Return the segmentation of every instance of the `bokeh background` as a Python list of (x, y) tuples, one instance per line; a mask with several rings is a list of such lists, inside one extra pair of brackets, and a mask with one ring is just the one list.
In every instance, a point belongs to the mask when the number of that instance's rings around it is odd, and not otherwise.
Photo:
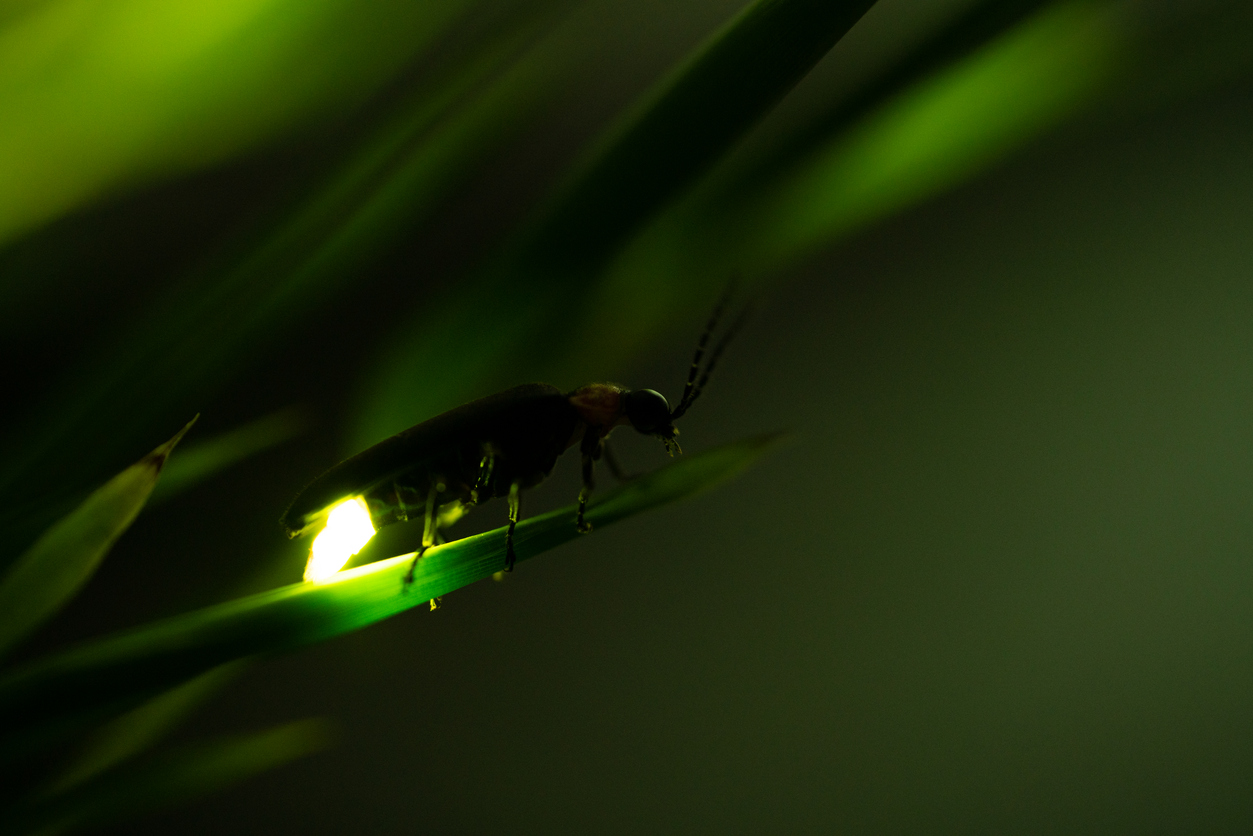
[[(612, 380), (677, 396), (706, 314), (732, 274), (757, 306), (681, 429), (690, 452), (766, 430), (790, 430), (789, 442), (732, 484), (575, 541), (492, 582), (319, 647), (249, 667), (164, 746), (324, 715), (339, 729), (333, 748), (184, 806), (113, 826), (116, 833), (847, 832), (1246, 833), (1253, 825), (1253, 14), (1244, 2), (880, 0), (783, 100), (684, 177), (672, 175), (663, 145), (654, 173), (675, 186), (646, 207), (604, 184), (594, 214), (561, 218), (586, 177), (667, 78), (741, 10), (742, 2), (233, 0), (207, 5), (128, 0), (20, 0), (0, 6), (0, 431), (6, 561), (92, 488), (201, 414), (150, 505), (80, 597), (20, 658), (300, 578), (306, 545), (285, 540), (276, 519), (302, 484), (342, 458), (446, 408), (519, 382)], [(558, 508), (578, 494), (578, 464), (568, 455), (523, 510)], [(619, 430), (616, 450), (637, 471), (665, 463), (660, 444)], [(398, 525), (372, 542), (369, 558), (407, 552), (421, 534)], [(485, 506), (453, 530), (471, 533), (503, 524), (504, 507)]]

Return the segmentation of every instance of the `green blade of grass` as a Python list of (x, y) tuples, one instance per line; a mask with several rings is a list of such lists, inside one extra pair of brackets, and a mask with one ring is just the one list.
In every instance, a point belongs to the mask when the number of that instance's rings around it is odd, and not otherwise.
[(828, 140), (749, 202), (751, 216), (738, 219), (736, 228), (754, 230), (756, 251), (746, 255), (750, 270), (761, 271), (809, 255), (837, 238), (964, 181), (1099, 99), (1130, 65), (1133, 48), (1116, 5), (1090, 0), (1068, 0), (1048, 6), (962, 62), (906, 91), (852, 129)]
[(577, 170), (567, 188), (561, 191), (527, 239), (519, 270), (528, 274), (552, 268), (581, 270), (602, 262), (657, 211), (713, 165), (789, 92), (863, 15), (875, 0), (756, 0), (671, 75), (588, 154), (588, 163)]
[(72, 0), (39, 0), (0, 33), (0, 194), (0, 243), (109, 193), (177, 171), (189, 171), (244, 152), (313, 119), (365, 100), (419, 52), (431, 49), (459, 17), (474, 9), (466, 0), (431, 0), (422, 3), (384, 2), (257, 0), (188, 6), (132, 0), (117, 0), (95, 10)]
[(13, 564), (0, 583), (0, 653), (4, 653), (40, 626), (71, 600), (94, 573), (113, 544), (132, 523), (153, 490), (170, 452), (195, 422), (195, 417), (173, 437), (91, 494), (70, 514), (52, 526)]
[(331, 739), (326, 721), (312, 719), (293, 722), (248, 735), (241, 735), (187, 747), (107, 776), (68, 793), (10, 814), (3, 823), (3, 832), (10, 834), (38, 834), (46, 836), (91, 824), (99, 824), (135, 816), (215, 792), (232, 784), (325, 748)]
[[(26, 665), (0, 680), (0, 715), (21, 719), (21, 726), (3, 744), (9, 753), (28, 751), (41, 735), (55, 735), (74, 725), (74, 719), (128, 708), (137, 701), (231, 660), (257, 655), (271, 654), (318, 642), (372, 624), (487, 577), (503, 568), (505, 559), (504, 528), (432, 548), (418, 564), (414, 582), (406, 594), (401, 587), (413, 556), (401, 556), (345, 571), (324, 582), (296, 584), (200, 610), (102, 640)], [(743, 440), (679, 460), (606, 493), (588, 509), (587, 520), (597, 527), (692, 494), (735, 474), (759, 457), (780, 436), (768, 435)], [(519, 523), (515, 535), (516, 558), (522, 562), (576, 537), (574, 507), (570, 506)]]
[(184, 720), (196, 708), (238, 675), (243, 667), (243, 662), (234, 662), (211, 670), (157, 696), (135, 709), (116, 718), (94, 733), (74, 758), (47, 787), (41, 796), (50, 797), (60, 795), (112, 769), (147, 749)]

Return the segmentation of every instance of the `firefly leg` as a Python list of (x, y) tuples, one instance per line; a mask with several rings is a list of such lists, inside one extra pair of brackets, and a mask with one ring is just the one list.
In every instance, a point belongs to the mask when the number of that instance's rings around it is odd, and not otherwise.
[(587, 502), (594, 488), (594, 461), (599, 455), (602, 444), (599, 432), (596, 428), (589, 426), (585, 433), (581, 444), (582, 462), (582, 477), (583, 485), (579, 494), (576, 527), (580, 533), (589, 533), (593, 530), (591, 524), (585, 521), (584, 516)]
[(508, 497), (509, 509), (509, 522), (506, 537), (506, 572), (512, 572), (516, 559), (513, 543), (514, 531), (520, 515), (520, 485), (519, 481), (514, 481), (511, 485)]
[[(439, 491), (445, 486), (437, 480), (436, 484), (432, 485), (428, 493), (425, 510), (424, 529), (420, 555), (434, 544), (439, 529), (438, 508), (436, 500)], [(430, 598), (430, 607), (431, 611), (438, 609), (443, 597)]]
[(422, 541), (422, 550), (424, 551), (434, 544), (435, 536), (438, 529), (438, 520), (436, 499), (438, 494), (438, 485), (433, 483), (429, 490), (425, 505), (424, 516), (424, 531)]
[[(438, 485), (434, 481), (429, 488), (424, 510), (424, 529), (422, 541), (404, 579), (403, 586), (406, 592), (413, 581), (417, 564), (429, 547), (433, 544), (438, 527), (436, 498), (438, 494)], [(436, 608), (433, 601), (432, 609)]]

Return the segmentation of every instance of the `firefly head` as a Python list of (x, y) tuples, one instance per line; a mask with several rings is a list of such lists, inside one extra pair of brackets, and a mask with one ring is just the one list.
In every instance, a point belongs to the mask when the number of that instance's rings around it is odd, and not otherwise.
[(669, 405), (665, 397), (658, 392), (649, 389), (633, 390), (625, 395), (625, 408), (627, 417), (633, 427), (640, 433), (656, 436), (665, 443), (667, 450), (673, 452), (678, 446), (675, 440), (678, 432), (672, 423)]
[(649, 389), (639, 389), (625, 394), (625, 407), (627, 418), (636, 430), (644, 434), (655, 434), (670, 426), (670, 409), (667, 399), (657, 391)]

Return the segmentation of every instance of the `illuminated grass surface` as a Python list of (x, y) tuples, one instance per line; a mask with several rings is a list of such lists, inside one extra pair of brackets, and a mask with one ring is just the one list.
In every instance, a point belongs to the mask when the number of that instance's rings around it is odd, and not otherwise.
[[(413, 555), (403, 555), (349, 570), (321, 583), (299, 583), (199, 610), (101, 640), (26, 665), (0, 680), (0, 714), (21, 719), (22, 731), (5, 746), (10, 755), (51, 736), (131, 706), (142, 699), (231, 660), (286, 651), (356, 630), (447, 594), (503, 569), (505, 558), (504, 527), (430, 549), (417, 566), (414, 582), (406, 594), (401, 585)], [(682, 457), (674, 463), (603, 494), (588, 510), (587, 519), (597, 528), (697, 492), (730, 477), (760, 456), (779, 436), (773, 433), (732, 443), (701, 454)], [(525, 561), (578, 536), (574, 523), (574, 505), (520, 522), (514, 535), (517, 561)]]

